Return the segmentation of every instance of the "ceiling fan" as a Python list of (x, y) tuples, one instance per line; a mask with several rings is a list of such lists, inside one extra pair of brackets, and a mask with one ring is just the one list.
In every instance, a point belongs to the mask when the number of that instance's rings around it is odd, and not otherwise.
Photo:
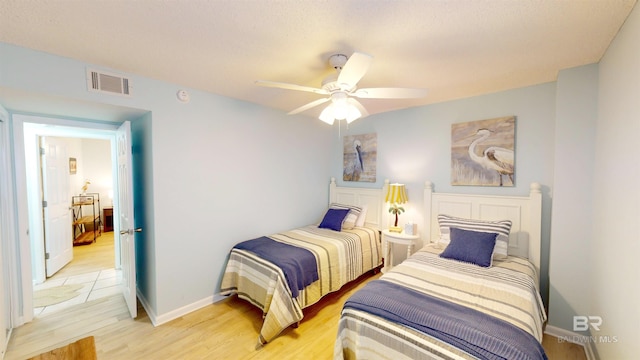
[(373, 56), (355, 51), (349, 58), (342, 54), (334, 54), (329, 57), (329, 65), (336, 69), (336, 73), (329, 76), (323, 80), (321, 88), (317, 88), (273, 81), (257, 80), (256, 84), (260, 86), (281, 88), (285, 89), (310, 92), (329, 96), (316, 100), (292, 110), (288, 114), (297, 114), (325, 103), (331, 101), (330, 105), (325, 108), (320, 115), (320, 119), (332, 125), (335, 120), (345, 120), (349, 123), (356, 119), (368, 116), (368, 112), (356, 98), (377, 99), (387, 99), (418, 98), (426, 96), (427, 91), (423, 89), (407, 88), (357, 88), (357, 84), (368, 70), (373, 60)]

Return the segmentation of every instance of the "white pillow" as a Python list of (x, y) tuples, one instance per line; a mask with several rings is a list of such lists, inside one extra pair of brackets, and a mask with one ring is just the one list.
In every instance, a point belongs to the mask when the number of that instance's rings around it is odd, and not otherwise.
[(363, 205), (362, 204), (360, 213), (356, 221), (355, 226), (358, 227), (362, 227), (366, 224), (365, 223), (367, 212), (367, 205)]

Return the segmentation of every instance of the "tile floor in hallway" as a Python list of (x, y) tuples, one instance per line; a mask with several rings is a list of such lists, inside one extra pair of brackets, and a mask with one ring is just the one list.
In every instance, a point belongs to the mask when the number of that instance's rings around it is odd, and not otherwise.
[(78, 291), (80, 294), (73, 298), (64, 302), (44, 307), (40, 307), (34, 308), (34, 317), (43, 316), (71, 306), (108, 296), (121, 292), (120, 286), (122, 279), (122, 275), (121, 270), (111, 269), (105, 269), (89, 273), (51, 279), (42, 284), (34, 286), (34, 291), (61, 285), (78, 284), (82, 284), (83, 288)]

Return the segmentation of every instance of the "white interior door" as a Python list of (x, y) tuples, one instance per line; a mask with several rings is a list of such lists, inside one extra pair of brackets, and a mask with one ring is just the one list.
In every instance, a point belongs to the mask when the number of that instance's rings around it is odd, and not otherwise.
[(130, 136), (130, 124), (127, 120), (119, 128), (116, 135), (117, 149), (118, 206), (117, 210), (119, 214), (119, 238), (121, 255), (122, 275), (122, 291), (132, 317), (135, 318), (137, 315), (135, 257), (135, 233), (141, 230), (135, 228), (133, 205), (133, 185), (131, 164), (132, 160)]
[(46, 276), (50, 277), (73, 259), (72, 217), (70, 207), (69, 181), (68, 154), (65, 142), (55, 137), (40, 137), (40, 147), (45, 150), (42, 156), (42, 164), (43, 200), (46, 204), (43, 209), (44, 223), (45, 257)]

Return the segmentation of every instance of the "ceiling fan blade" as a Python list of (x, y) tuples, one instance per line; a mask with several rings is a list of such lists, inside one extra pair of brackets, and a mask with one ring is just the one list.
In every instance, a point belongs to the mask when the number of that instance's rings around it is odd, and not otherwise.
[(412, 98), (419, 98), (424, 97), (428, 94), (426, 89), (409, 88), (365, 88), (361, 89), (358, 89), (350, 95), (360, 98), (387, 98), (391, 99)]
[(330, 98), (323, 98), (311, 102), (296, 109), (295, 109), (288, 113), (288, 115), (291, 115), (299, 113), (307, 110), (326, 102), (330, 100)]
[(360, 80), (367, 72), (373, 60), (373, 56), (364, 53), (354, 52), (343, 67), (339, 74), (337, 81), (338, 85), (344, 90), (349, 90), (355, 87)]
[(349, 103), (355, 106), (360, 111), (361, 115), (360, 119), (361, 118), (363, 118), (369, 116), (369, 114), (362, 104), (358, 101), (357, 100), (352, 98), (349, 98), (347, 99), (348, 103)]
[(260, 86), (280, 88), (284, 89), (301, 91), (312, 92), (317, 94), (326, 95), (330, 94), (325, 90), (320, 88), (316, 88), (304, 86), (293, 84), (279, 82), (260, 80), (256, 81), (255, 80), (255, 84)]

